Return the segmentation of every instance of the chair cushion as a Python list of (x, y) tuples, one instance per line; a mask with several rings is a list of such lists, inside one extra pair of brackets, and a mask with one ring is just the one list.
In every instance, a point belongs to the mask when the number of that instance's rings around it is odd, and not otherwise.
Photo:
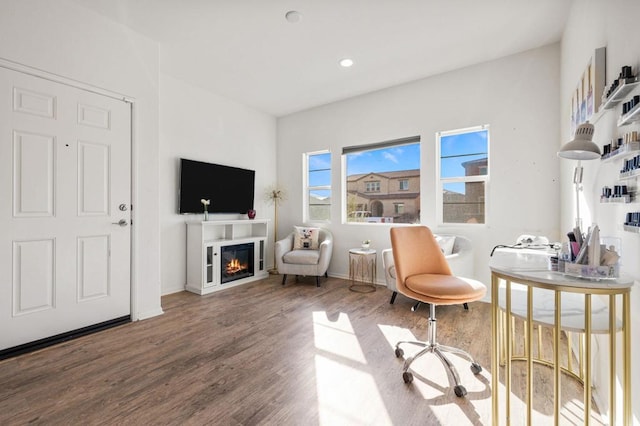
[(304, 249), (307, 250), (317, 250), (319, 246), (319, 236), (320, 228), (302, 227), (294, 226), (294, 242), (293, 249), (296, 250)]
[(433, 274), (419, 274), (408, 277), (405, 282), (406, 287), (413, 292), (429, 297), (428, 298), (441, 300), (441, 304), (463, 303), (481, 299), (486, 294), (486, 286), (480, 282), (475, 280), (447, 275)]
[(287, 253), (283, 256), (283, 262), (290, 264), (296, 264), (317, 265), (319, 261), (320, 257), (320, 250), (294, 250)]

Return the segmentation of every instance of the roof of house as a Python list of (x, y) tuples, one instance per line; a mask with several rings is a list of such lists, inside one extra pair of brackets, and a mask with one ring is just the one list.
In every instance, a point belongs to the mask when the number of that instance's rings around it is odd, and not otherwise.
[(381, 172), (372, 172), (364, 174), (354, 174), (347, 176), (347, 181), (356, 181), (368, 176), (372, 175), (376, 175), (384, 177), (390, 179), (394, 179), (408, 177), (420, 177), (420, 169), (412, 169), (410, 170), (395, 171)]

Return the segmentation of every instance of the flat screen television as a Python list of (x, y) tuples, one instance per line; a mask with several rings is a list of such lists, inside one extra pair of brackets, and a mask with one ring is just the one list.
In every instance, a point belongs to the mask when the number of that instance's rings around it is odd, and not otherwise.
[(245, 213), (253, 208), (255, 183), (255, 171), (246, 169), (185, 159), (180, 160), (179, 210), (180, 214), (195, 213), (203, 213), (204, 209), (200, 199), (210, 199), (210, 204), (208, 208), (208, 213)]

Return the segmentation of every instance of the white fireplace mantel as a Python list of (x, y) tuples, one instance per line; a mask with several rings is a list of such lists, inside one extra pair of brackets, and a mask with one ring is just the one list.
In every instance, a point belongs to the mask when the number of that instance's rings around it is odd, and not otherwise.
[[(186, 290), (202, 295), (265, 278), (269, 275), (266, 269), (266, 243), (269, 219), (243, 219), (235, 220), (187, 221), (187, 277)], [(254, 275), (225, 283), (221, 283), (221, 251), (223, 247), (248, 243), (254, 244)]]

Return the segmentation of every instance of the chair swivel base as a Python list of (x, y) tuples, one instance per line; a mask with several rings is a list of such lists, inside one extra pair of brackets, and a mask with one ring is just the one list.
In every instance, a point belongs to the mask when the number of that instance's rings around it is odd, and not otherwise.
[(403, 381), (408, 384), (413, 381), (413, 374), (408, 370), (413, 362), (418, 358), (428, 353), (432, 353), (442, 362), (450, 376), (453, 380), (455, 384), (454, 389), (456, 396), (463, 397), (467, 394), (466, 388), (461, 384), (459, 376), (455, 367), (444, 354), (444, 352), (452, 353), (468, 359), (471, 363), (470, 368), (474, 375), (478, 375), (482, 370), (481, 365), (474, 361), (470, 354), (462, 350), (455, 348), (434, 343), (415, 341), (401, 341), (396, 344), (395, 355), (399, 358), (403, 357), (404, 352), (400, 345), (405, 343), (425, 347), (415, 355), (406, 359), (403, 368)]

